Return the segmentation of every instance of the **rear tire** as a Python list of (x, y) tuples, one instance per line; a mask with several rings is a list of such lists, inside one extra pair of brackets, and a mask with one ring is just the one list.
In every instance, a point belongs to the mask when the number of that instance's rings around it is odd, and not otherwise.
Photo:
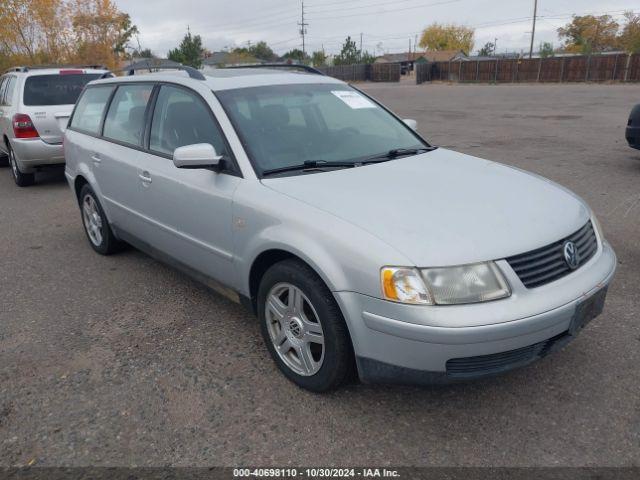
[(11, 167), (11, 171), (13, 179), (17, 186), (22, 187), (32, 186), (35, 182), (35, 173), (22, 173), (19, 168), (16, 158), (11, 146), (8, 146), (8, 152), (9, 163)]
[(307, 265), (300, 260), (288, 259), (273, 265), (264, 275), (261, 281), (258, 294), (258, 315), (264, 340), (271, 355), (279, 368), (285, 376), (302, 388), (315, 392), (325, 392), (335, 389), (350, 379), (354, 371), (353, 351), (347, 326), (336, 300), (321, 278)]
[(123, 243), (117, 239), (113, 233), (103, 209), (95, 193), (89, 185), (85, 184), (80, 191), (79, 202), (84, 229), (91, 246), (96, 252), (102, 255), (110, 255), (119, 251), (123, 248)]

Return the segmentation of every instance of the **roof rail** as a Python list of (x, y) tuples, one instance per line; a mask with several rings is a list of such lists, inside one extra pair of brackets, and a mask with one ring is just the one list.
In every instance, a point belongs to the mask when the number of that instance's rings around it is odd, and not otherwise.
[(223, 68), (230, 69), (240, 69), (263, 68), (289, 68), (300, 69), (306, 71), (306, 72), (324, 76), (327, 76), (323, 72), (313, 67), (307, 65), (301, 64), (275, 63), (263, 63), (265, 64), (245, 65), (241, 65), (225, 67)]
[(47, 69), (61, 69), (65, 68), (88, 69), (108, 69), (103, 65), (93, 64), (89, 65), (85, 64), (43, 64), (41, 65), (19, 66), (12, 67), (6, 71), (9, 72), (27, 72), (32, 70)]
[[(132, 68), (125, 68), (116, 72), (129, 72), (126, 74), (130, 76), (135, 74), (135, 71), (142, 70), (150, 70), (152, 69), (165, 70), (171, 69), (178, 70), (186, 71), (190, 78), (198, 80), (206, 80), (206, 78), (201, 72), (194, 68), (189, 66), (180, 65), (174, 66), (158, 64), (155, 65), (151, 64), (146, 65), (134, 66)], [(101, 78), (108, 78), (107, 73)]]

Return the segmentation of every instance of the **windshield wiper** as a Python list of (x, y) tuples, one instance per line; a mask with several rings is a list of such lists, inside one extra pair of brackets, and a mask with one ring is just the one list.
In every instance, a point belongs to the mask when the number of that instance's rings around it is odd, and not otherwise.
[(391, 160), (399, 157), (416, 155), (420, 153), (429, 152), (434, 150), (438, 147), (418, 147), (416, 148), (399, 148), (390, 150), (386, 153), (374, 155), (358, 161), (337, 161), (315, 160), (307, 160), (302, 163), (264, 170), (261, 176), (267, 176), (275, 174), (296, 171), (301, 171), (314, 169), (335, 168), (348, 168), (361, 166), (373, 163), (379, 163)]
[(323, 168), (345, 168), (354, 167), (359, 164), (356, 162), (330, 162), (323, 160), (307, 160), (303, 162), (304, 163), (264, 170), (261, 175), (266, 176), (274, 174), (294, 171)]
[(376, 163), (390, 160), (401, 157), (407, 156), (411, 156), (435, 150), (438, 147), (430, 147), (404, 148), (392, 149), (385, 153), (376, 155), (369, 157), (361, 162), (363, 164), (372, 163)]

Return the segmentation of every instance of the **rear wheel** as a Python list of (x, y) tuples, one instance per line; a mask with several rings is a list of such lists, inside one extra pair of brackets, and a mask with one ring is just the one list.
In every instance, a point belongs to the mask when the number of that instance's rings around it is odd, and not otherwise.
[(105, 214), (94, 192), (88, 184), (82, 187), (80, 194), (80, 206), (84, 229), (91, 246), (97, 252), (103, 255), (109, 255), (122, 249), (122, 243), (114, 236)]
[(22, 173), (19, 168), (14, 152), (10, 146), (8, 146), (8, 154), (11, 171), (14, 180), (16, 184), (21, 187), (25, 187), (33, 185), (35, 182), (35, 173)]
[(334, 389), (344, 383), (350, 376), (353, 370), (353, 357), (350, 339), (344, 318), (332, 294), (322, 280), (309, 266), (298, 260), (285, 260), (274, 265), (264, 275), (260, 285), (258, 297), (258, 312), (263, 336), (271, 355), (280, 369), (288, 378), (301, 387), (316, 392), (322, 392)]

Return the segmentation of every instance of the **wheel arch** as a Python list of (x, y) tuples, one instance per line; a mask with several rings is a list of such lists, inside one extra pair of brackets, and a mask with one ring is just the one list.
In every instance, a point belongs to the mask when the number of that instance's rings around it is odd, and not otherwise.
[(323, 274), (312, 264), (300, 255), (284, 248), (274, 247), (263, 251), (256, 256), (251, 265), (249, 272), (248, 286), (249, 288), (249, 297), (254, 314), (257, 313), (257, 298), (260, 281), (269, 268), (282, 261), (289, 259), (294, 259), (300, 261), (305, 264), (315, 272), (324, 282), (330, 288)]
[(81, 200), (80, 197), (80, 193), (85, 184), (86, 186), (90, 182), (83, 176), (84, 175), (78, 174), (74, 180), (74, 191), (78, 202), (79, 204)]

